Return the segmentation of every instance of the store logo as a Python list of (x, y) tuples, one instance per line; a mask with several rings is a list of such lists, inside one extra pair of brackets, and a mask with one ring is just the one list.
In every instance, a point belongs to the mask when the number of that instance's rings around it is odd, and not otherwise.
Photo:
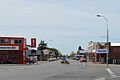
[(19, 46), (0, 46), (0, 50), (19, 50)]
[(108, 53), (108, 49), (96, 49), (96, 53)]
[(16, 49), (16, 47), (11, 47), (11, 49)]

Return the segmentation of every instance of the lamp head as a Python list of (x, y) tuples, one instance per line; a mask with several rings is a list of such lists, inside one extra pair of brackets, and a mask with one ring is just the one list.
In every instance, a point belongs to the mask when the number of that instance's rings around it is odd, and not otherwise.
[(101, 15), (96, 15), (97, 17), (101, 17)]

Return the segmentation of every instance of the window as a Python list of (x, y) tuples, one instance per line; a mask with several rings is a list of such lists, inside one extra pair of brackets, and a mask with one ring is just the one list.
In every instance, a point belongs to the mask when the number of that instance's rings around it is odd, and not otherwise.
[(12, 38), (11, 40), (11, 44), (14, 44), (14, 40)]
[(22, 40), (14, 40), (14, 43), (17, 44), (22, 44)]
[(2, 54), (9, 53), (9, 51), (0, 51), (0, 54), (4, 53)]
[(12, 39), (11, 42), (11, 44), (22, 44), (22, 40), (14, 39), (16, 40)]
[(7, 39), (0, 39), (0, 44), (8, 44), (9, 42), (9, 40)]

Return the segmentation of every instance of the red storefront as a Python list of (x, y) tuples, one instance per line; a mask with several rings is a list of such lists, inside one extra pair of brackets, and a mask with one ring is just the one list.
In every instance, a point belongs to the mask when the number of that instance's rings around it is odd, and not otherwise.
[(19, 64), (26, 63), (26, 55), (25, 51), (27, 50), (26, 43), (26, 39), (23, 37), (0, 37), (0, 63), (18, 63)]

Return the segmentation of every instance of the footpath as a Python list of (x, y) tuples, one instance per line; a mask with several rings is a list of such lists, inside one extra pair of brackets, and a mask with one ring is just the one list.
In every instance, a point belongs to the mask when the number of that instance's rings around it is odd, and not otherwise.
[[(89, 65), (99, 67), (107, 67), (107, 64), (103, 64), (99, 63), (88, 62)], [(120, 67), (120, 64), (108, 64), (108, 67)]]

